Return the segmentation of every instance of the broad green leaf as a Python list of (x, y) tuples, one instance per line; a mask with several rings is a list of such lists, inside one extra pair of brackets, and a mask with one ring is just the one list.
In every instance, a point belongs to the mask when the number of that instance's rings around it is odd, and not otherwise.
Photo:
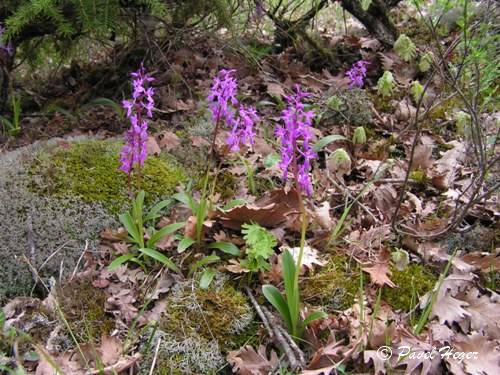
[(176, 223), (170, 224), (166, 226), (155, 232), (147, 242), (147, 247), (151, 247), (150, 248), (154, 247), (157, 242), (164, 237), (184, 227), (185, 227), (185, 222), (178, 222), (180, 223)]
[(124, 226), (128, 233), (134, 241), (138, 244), (140, 244), (142, 240), (139, 233), (140, 233), (129, 212), (125, 212), (125, 213), (120, 215), (119, 218), (120, 221)]
[(214, 242), (208, 245), (209, 250), (210, 249), (217, 249), (229, 254), (236, 256), (240, 256), (240, 251), (238, 247), (232, 243), (226, 242)]
[(194, 213), (198, 211), (198, 206), (197, 204), (192, 197), (185, 192), (183, 191), (172, 195), (172, 198), (182, 203), (188, 207)]
[(321, 139), (316, 143), (314, 144), (313, 149), (316, 152), (318, 152), (325, 147), (331, 143), (332, 143), (336, 141), (345, 141), (348, 139), (347, 138), (341, 135), (330, 135)]
[(189, 237), (185, 237), (179, 242), (177, 250), (179, 252), (177, 253), (182, 253), (195, 243), (197, 241)]
[(203, 273), (200, 280), (200, 284), (199, 285), (201, 289), (208, 289), (208, 288), (210, 284), (213, 280), (217, 272), (213, 269), (211, 268), (207, 268)]
[(263, 163), (265, 168), (271, 168), (275, 165), (280, 162), (281, 158), (279, 154), (275, 153), (270, 153), (272, 154), (268, 154), (264, 159)]
[(112, 271), (133, 258), (134, 258), (135, 255), (131, 253), (127, 253), (129, 254), (125, 254), (118, 257), (111, 262), (108, 267), (108, 271)]
[(205, 221), (206, 215), (207, 200), (204, 196), (200, 201), (199, 206), (198, 204), (198, 209), (196, 212), (196, 236), (197, 242), (199, 242), (200, 243), (202, 239), (203, 227)]
[(286, 296), (289, 309), (292, 326), (294, 326), (298, 320), (299, 314), (299, 309), (298, 292), (295, 288), (295, 272), (297, 272), (296, 267), (294, 260), (292, 256), (287, 249), (282, 255), (283, 276), (284, 280)]
[(148, 256), (156, 260), (157, 260), (172, 270), (180, 274), (180, 270), (171, 259), (166, 256), (158, 251), (153, 249), (147, 248), (140, 248), (139, 251)]
[(222, 209), (225, 211), (229, 210), (237, 206), (246, 204), (247, 202), (246, 200), (242, 199), (234, 199), (227, 203)]
[(210, 255), (204, 257), (195, 263), (190, 267), (190, 271), (189, 274), (191, 275), (197, 271), (200, 268), (208, 264), (214, 263), (220, 260), (220, 257), (215, 255)]
[(292, 323), (289, 310), (286, 302), (279, 290), (275, 286), (268, 284), (262, 286), (262, 290), (263, 294), (268, 301), (273, 305), (280, 314), (285, 322), (290, 332), (292, 329)]
[(304, 326), (306, 326), (313, 322), (314, 321), (321, 319), (326, 319), (328, 316), (329, 315), (322, 311), (315, 311), (307, 316), (304, 320), (303, 323)]
[(170, 199), (166, 199), (161, 201), (151, 208), (147, 215), (144, 217), (144, 221), (148, 221), (153, 220), (159, 217), (159, 212), (166, 207), (170, 205), (172, 201)]
[(137, 195), (137, 196), (133, 204), (132, 211), (132, 215), (135, 222), (139, 228), (142, 228), (143, 207), (144, 205), (145, 193), (144, 191), (140, 191)]

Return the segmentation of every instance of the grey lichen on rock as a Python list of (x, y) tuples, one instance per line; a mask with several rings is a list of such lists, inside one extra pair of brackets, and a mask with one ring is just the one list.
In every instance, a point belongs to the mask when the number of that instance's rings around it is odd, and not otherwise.
[[(98, 252), (98, 234), (104, 228), (118, 226), (117, 215), (129, 202), (126, 186), (126, 175), (118, 171), (120, 142), (111, 140), (101, 140), (80, 137), (66, 140), (56, 139), (45, 142), (38, 142), (30, 146), (0, 155), (0, 261), (4, 268), (0, 276), (0, 305), (12, 296), (29, 295), (35, 279), (23, 258), (24, 254), (43, 279), (52, 276), (58, 279), (61, 269), (63, 278), (72, 272), (84, 248)], [(162, 157), (150, 157), (142, 176), (142, 188), (150, 192), (149, 196), (152, 201), (166, 197), (184, 177), (182, 169)]]
[(225, 358), (221, 351), (217, 340), (208, 340), (198, 335), (193, 334), (180, 338), (173, 334), (159, 329), (155, 331), (151, 328), (144, 337), (149, 342), (149, 346), (142, 345), (142, 350), (144, 357), (140, 365), (140, 374), (148, 374), (155, 354), (155, 350), (158, 345), (158, 355), (156, 361), (155, 374), (163, 375), (172, 374), (208, 374), (215, 373), (225, 362)]

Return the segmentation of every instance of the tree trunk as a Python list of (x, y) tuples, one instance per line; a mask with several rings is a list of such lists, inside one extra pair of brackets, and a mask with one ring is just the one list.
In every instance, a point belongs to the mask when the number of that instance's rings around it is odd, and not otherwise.
[(387, 47), (392, 47), (398, 35), (397, 29), (396, 28), (388, 16), (389, 7), (395, 6), (400, 1), (396, 0), (373, 0), (367, 11), (363, 10), (360, 0), (341, 0), (342, 7), (350, 13), (362, 23), (371, 34)]
[(7, 108), (7, 104), (9, 92), (10, 78), (11, 73), (13, 65), (13, 56), (9, 56), (4, 50), (0, 50), (0, 114), (4, 113)]

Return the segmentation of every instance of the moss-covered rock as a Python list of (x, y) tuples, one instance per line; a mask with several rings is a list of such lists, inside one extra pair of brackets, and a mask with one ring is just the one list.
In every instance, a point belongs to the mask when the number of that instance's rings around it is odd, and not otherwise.
[(160, 374), (207, 374), (216, 373), (225, 363), (225, 352), (238, 348), (243, 344), (256, 341), (259, 324), (253, 320), (253, 312), (244, 295), (238, 291), (221, 275), (217, 275), (208, 290), (200, 289), (195, 281), (181, 282), (174, 287), (167, 298), (164, 316), (160, 319), (157, 329), (148, 329), (141, 337), (141, 351), (145, 357), (141, 365), (142, 373), (148, 373), (153, 355), (154, 349), (161, 338), (155, 373)]
[[(37, 156), (29, 166), (29, 172), (32, 178), (31, 189), (38, 194), (56, 197), (78, 197), (85, 202), (98, 202), (113, 213), (120, 213), (129, 199), (128, 194), (128, 176), (119, 170), (119, 154), (122, 142), (89, 140), (75, 143), (71, 143), (63, 147), (54, 146), (46, 149)], [(147, 197), (151, 201), (173, 192), (177, 184), (185, 179), (182, 169), (167, 159), (158, 157), (148, 157), (140, 176), (136, 175), (131, 179), (133, 191), (144, 190), (148, 193)]]
[(390, 279), (398, 286), (395, 288), (384, 287), (382, 293), (382, 299), (386, 302), (395, 310), (409, 311), (415, 307), (421, 297), (432, 290), (438, 278), (430, 272), (423, 264), (412, 264), (400, 271), (392, 267), (391, 269), (392, 273)]
[[(56, 139), (46, 142), (39, 142), (24, 148), (0, 155), (0, 228), (0, 261), (3, 267), (0, 277), (0, 306), (10, 297), (29, 294), (33, 288), (34, 280), (31, 270), (23, 258), (24, 254), (43, 279), (59, 275), (61, 268), (63, 277), (71, 274), (85, 246), (90, 251), (98, 251), (99, 233), (103, 228), (118, 226), (117, 213), (129, 203), (126, 175), (118, 170), (120, 142), (82, 138), (64, 140)], [(182, 169), (166, 158), (149, 157), (142, 174), (141, 187), (149, 192), (149, 200), (155, 200), (171, 193), (176, 185), (185, 178)]]

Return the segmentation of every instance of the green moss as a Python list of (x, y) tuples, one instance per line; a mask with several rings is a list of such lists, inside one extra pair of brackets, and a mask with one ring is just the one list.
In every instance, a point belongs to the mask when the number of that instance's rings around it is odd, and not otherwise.
[(334, 255), (326, 265), (303, 280), (301, 292), (301, 296), (305, 302), (317, 305), (322, 305), (331, 310), (342, 310), (351, 307), (358, 292), (360, 283), (359, 279), (360, 271), (358, 267), (351, 268), (348, 257), (342, 255)]
[(390, 279), (398, 286), (395, 288), (384, 287), (382, 293), (382, 299), (390, 305), (395, 310), (402, 310), (407, 312), (414, 308), (419, 298), (431, 290), (434, 286), (437, 280), (436, 276), (431, 273), (421, 264), (411, 264), (403, 270), (399, 272), (396, 268), (391, 268), (392, 273)]
[(257, 347), (261, 344), (260, 339), (258, 332), (261, 325), (259, 321), (253, 320), (249, 325), (244, 331), (239, 334), (229, 336), (226, 345), (224, 345), (224, 349), (229, 350), (235, 350), (247, 345)]
[[(238, 187), (238, 181), (232, 173), (227, 170), (223, 170), (222, 172), (218, 174), (215, 183), (215, 187), (214, 192), (220, 194), (223, 200), (230, 199), (234, 198), (234, 196)], [(211, 176), (209, 179), (209, 185), (212, 185), (214, 181), (214, 177)], [(202, 188), (200, 185), (198, 188)], [(203, 183), (201, 179), (201, 184)]]
[(410, 179), (417, 183), (418, 183), (424, 186), (428, 184), (429, 183), (429, 179), (424, 171), (420, 169), (417, 169), (410, 172)]
[[(28, 168), (29, 172), (32, 177), (31, 189), (39, 194), (59, 197), (76, 196), (87, 202), (99, 202), (111, 212), (116, 213), (121, 211), (128, 200), (128, 188), (127, 175), (119, 170), (119, 154), (122, 143), (115, 141), (101, 141), (94, 140), (71, 143), (66, 146), (55, 147), (39, 154)], [(163, 158), (149, 156), (146, 161), (140, 177), (133, 176), (132, 182), (134, 191), (141, 189), (147, 191), (149, 203), (165, 195), (173, 192), (176, 185), (185, 179), (183, 171), (172, 162)]]
[(95, 288), (89, 280), (83, 280), (75, 279), (57, 288), (56, 293), (56, 298), (58, 302), (62, 313), (75, 337), (81, 342), (95, 342), (99, 340), (103, 334), (109, 334), (114, 327), (114, 321), (112, 317), (107, 314), (105, 310), (106, 294), (102, 289)]
[(160, 328), (164, 331), (179, 337), (183, 337), (194, 333), (206, 339), (217, 339), (222, 345), (228, 341), (228, 337), (236, 335), (244, 331), (252, 319), (252, 311), (243, 294), (227, 283), (223, 285), (213, 285), (207, 290), (203, 290), (189, 283), (177, 289), (169, 296), (164, 318), (160, 322)]

